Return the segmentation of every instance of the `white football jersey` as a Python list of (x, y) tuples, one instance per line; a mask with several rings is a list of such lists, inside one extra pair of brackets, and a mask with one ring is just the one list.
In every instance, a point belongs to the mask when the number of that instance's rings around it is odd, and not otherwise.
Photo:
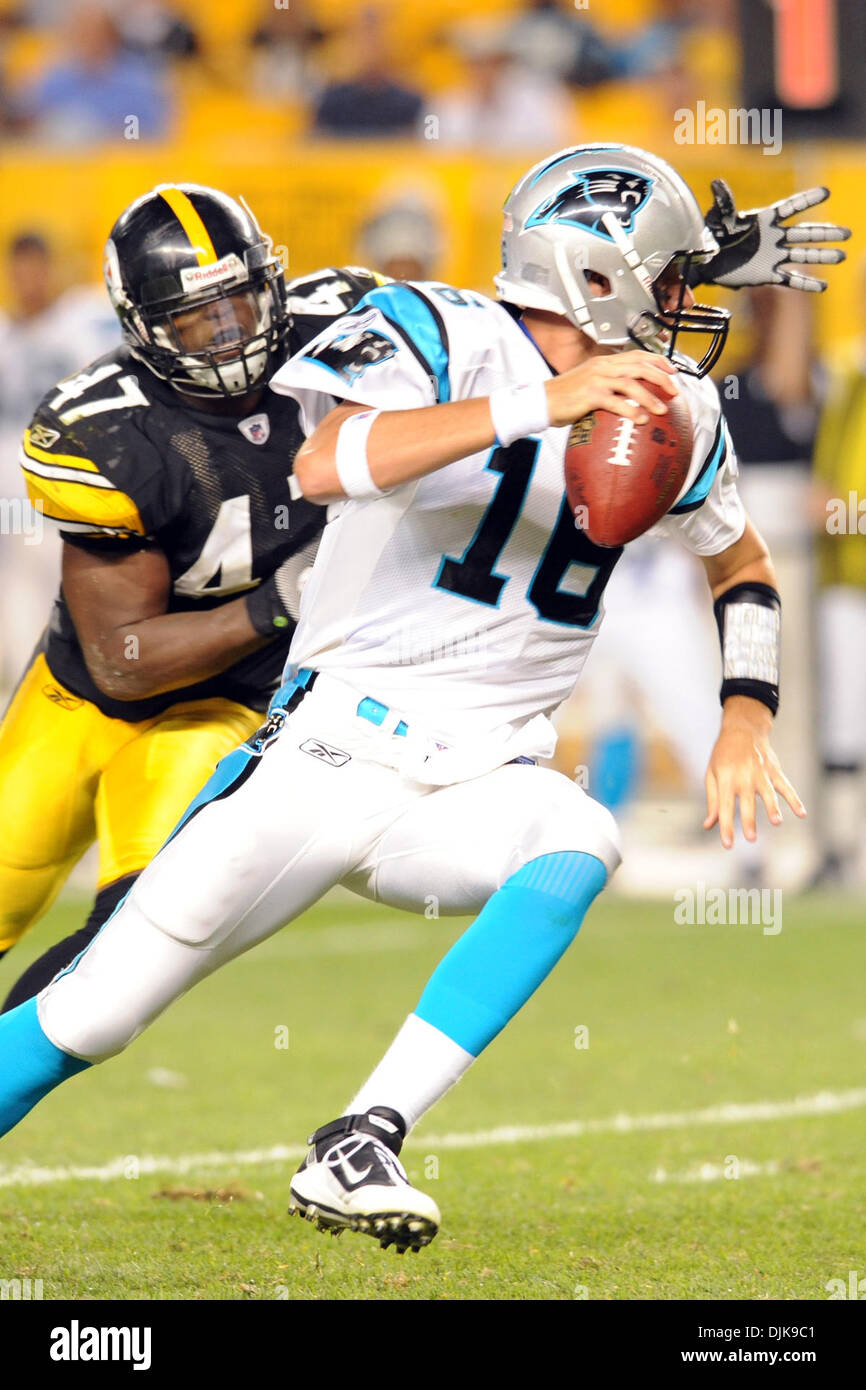
[[(604, 588), (622, 549), (599, 548), (576, 528), (564, 494), (564, 455), (569, 427), (559, 427), (466, 457), (374, 500), (344, 502), (328, 525), (302, 601), (300, 622), (290, 652), (288, 674), (307, 667), (331, 673), (452, 747), (480, 738), (504, 738), (521, 752), (547, 754), (554, 746), (547, 717), (571, 692), (602, 620)], [(272, 387), (297, 399), (307, 434), (341, 400), (394, 411), (490, 394), (499, 387), (547, 380), (553, 373), (532, 340), (508, 308), (480, 294), (426, 282), (385, 285), (366, 296), (354, 311), (328, 327), (276, 373)], [(713, 383), (680, 375), (679, 383), (691, 409), (695, 438), (690, 470), (676, 503), (660, 526), (698, 554), (715, 554), (739, 539), (746, 520), (733, 482), (736, 466)]]

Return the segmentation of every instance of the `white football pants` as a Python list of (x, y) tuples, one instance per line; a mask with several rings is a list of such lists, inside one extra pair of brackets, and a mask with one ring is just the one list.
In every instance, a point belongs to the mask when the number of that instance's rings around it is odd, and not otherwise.
[(282, 730), (252, 753), (246, 744), (224, 759), (171, 838), (137, 880), (130, 894), (85, 952), (41, 993), (38, 1004), (41, 1026), (58, 1048), (93, 1061), (119, 1052), (175, 999), (208, 974), (277, 931), (339, 882), (372, 900), (422, 913), (433, 901), (441, 914), (476, 913), (515, 871), (538, 856), (561, 851), (581, 851), (599, 858), (611, 874), (619, 862), (618, 833), (612, 815), (561, 773), (513, 762), (470, 780), (439, 787), (423, 785), (393, 765), (409, 740), (394, 733), (392, 720), (379, 727), (358, 715), (359, 692), (340, 681), (321, 675), (285, 720)]

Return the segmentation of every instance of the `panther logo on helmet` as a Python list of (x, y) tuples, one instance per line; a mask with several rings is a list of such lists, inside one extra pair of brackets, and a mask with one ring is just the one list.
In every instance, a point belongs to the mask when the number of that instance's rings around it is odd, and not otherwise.
[(626, 232), (632, 232), (635, 217), (648, 201), (654, 182), (651, 178), (621, 170), (598, 169), (586, 171), (573, 171), (571, 182), (543, 202), (526, 220), (526, 227), (540, 226), (554, 221), (572, 223), (608, 241), (612, 239), (600, 220), (608, 212), (612, 213)]

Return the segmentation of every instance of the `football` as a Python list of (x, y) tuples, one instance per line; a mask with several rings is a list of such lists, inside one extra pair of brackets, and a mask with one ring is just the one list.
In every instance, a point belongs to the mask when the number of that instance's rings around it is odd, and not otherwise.
[(643, 425), (605, 410), (592, 412), (572, 425), (565, 451), (565, 481), (568, 500), (578, 525), (596, 545), (617, 548), (641, 535), (665, 515), (675, 501), (687, 477), (692, 453), (693, 433), (690, 411), (682, 393), (670, 399), (660, 388), (648, 387), (669, 404), (667, 414), (653, 416)]

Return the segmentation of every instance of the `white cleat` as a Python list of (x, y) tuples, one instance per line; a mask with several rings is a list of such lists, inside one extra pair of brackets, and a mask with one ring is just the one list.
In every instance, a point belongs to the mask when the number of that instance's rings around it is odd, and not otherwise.
[(393, 1244), (401, 1255), (406, 1249), (419, 1250), (433, 1240), (442, 1221), (435, 1200), (411, 1186), (398, 1157), (406, 1131), (400, 1114), (385, 1107), (376, 1107), (365, 1115), (345, 1116), (320, 1128), (310, 1138), (311, 1149), (292, 1181), (289, 1211), (316, 1223), (318, 1229), (339, 1235), (346, 1228), (374, 1236), (384, 1249)]

